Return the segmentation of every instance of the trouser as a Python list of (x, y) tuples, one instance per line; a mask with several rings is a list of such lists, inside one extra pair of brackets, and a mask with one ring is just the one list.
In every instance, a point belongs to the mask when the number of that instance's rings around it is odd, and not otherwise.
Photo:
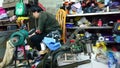
[(40, 35), (35, 35), (30, 38), (30, 40), (32, 44), (32, 46), (30, 47), (35, 48), (40, 51), (41, 49), (40, 42), (42, 42), (43, 38), (47, 35), (45, 34), (38, 34)]
[[(51, 31), (50, 33), (46, 34), (47, 33), (37, 34), (35, 35), (30, 38), (30, 40), (32, 44), (32, 46), (30, 47), (35, 48), (40, 51), (41, 49), (41, 48), (40, 44), (44, 38), (45, 37), (49, 37), (57, 39), (56, 41), (58, 41), (59, 38), (60, 40), (61, 34), (60, 36), (60, 31), (58, 30), (54, 30), (56, 31)], [(30, 45), (31, 45), (31, 44), (30, 43)]]

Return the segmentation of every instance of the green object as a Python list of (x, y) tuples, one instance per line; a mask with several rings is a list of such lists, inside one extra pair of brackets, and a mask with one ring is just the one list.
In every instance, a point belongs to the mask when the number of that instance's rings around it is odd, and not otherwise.
[[(10, 40), (13, 44), (14, 46), (18, 46), (25, 45), (25, 41), (24, 43), (25, 40), (28, 36), (28, 31), (24, 30), (19, 30), (21, 31), (18, 31), (14, 33), (10, 36)], [(13, 40), (16, 39), (16, 41)]]
[[(38, 28), (36, 28), (40, 30), (40, 31), (45, 33), (46, 34), (50, 33), (51, 31), (60, 30), (61, 32), (61, 29), (58, 22), (55, 18), (55, 16), (47, 12), (42, 11), (41, 13), (40, 11), (40, 15), (37, 23), (38, 23)], [(31, 25), (33, 25), (32, 23)]]
[(15, 9), (15, 14), (18, 16), (25, 15), (26, 11), (24, 10), (26, 10), (25, 3), (24, 5), (23, 0), (21, 0), (16, 4)]

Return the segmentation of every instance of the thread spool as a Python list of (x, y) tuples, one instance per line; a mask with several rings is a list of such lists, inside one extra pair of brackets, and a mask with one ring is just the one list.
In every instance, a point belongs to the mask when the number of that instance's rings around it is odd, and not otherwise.
[(98, 40), (102, 42), (103, 41), (105, 40), (104, 37), (101, 36), (101, 38), (100, 36)]

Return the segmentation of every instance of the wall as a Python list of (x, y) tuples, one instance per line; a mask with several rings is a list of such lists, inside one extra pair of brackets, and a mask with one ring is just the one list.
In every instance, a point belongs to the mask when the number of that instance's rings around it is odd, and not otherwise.
[(59, 7), (62, 3), (63, 0), (39, 0), (39, 2), (43, 4), (43, 5), (47, 10), (49, 12), (55, 15), (56, 12)]
[(0, 0), (0, 7), (2, 7), (3, 0)]
[[(39, 0), (39, 2), (43, 4), (43, 5), (47, 10), (49, 12), (55, 15), (55, 14), (57, 10), (62, 4), (63, 0)], [(2, 7), (3, 0), (0, 0), (0, 7)]]

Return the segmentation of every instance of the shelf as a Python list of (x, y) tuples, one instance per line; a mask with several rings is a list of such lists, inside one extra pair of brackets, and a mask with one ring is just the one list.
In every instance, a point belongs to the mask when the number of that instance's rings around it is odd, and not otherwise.
[(118, 44), (114, 41), (110, 41), (112, 42), (107, 42), (105, 43), (112, 44)]
[(89, 13), (79, 14), (69, 15), (71, 14), (67, 15), (67, 17), (71, 17), (80, 16), (87, 16), (100, 15), (105, 15), (116, 14), (120, 14), (120, 11), (115, 11), (117, 12), (105, 12), (93, 13)]
[(112, 29), (113, 27), (108, 26), (96, 27), (98, 26), (94, 26), (92, 27), (67, 27), (67, 29), (79, 29), (77, 28), (86, 29)]
[(11, 26), (16, 25), (17, 27), (17, 24), (0, 24), (0, 26)]

